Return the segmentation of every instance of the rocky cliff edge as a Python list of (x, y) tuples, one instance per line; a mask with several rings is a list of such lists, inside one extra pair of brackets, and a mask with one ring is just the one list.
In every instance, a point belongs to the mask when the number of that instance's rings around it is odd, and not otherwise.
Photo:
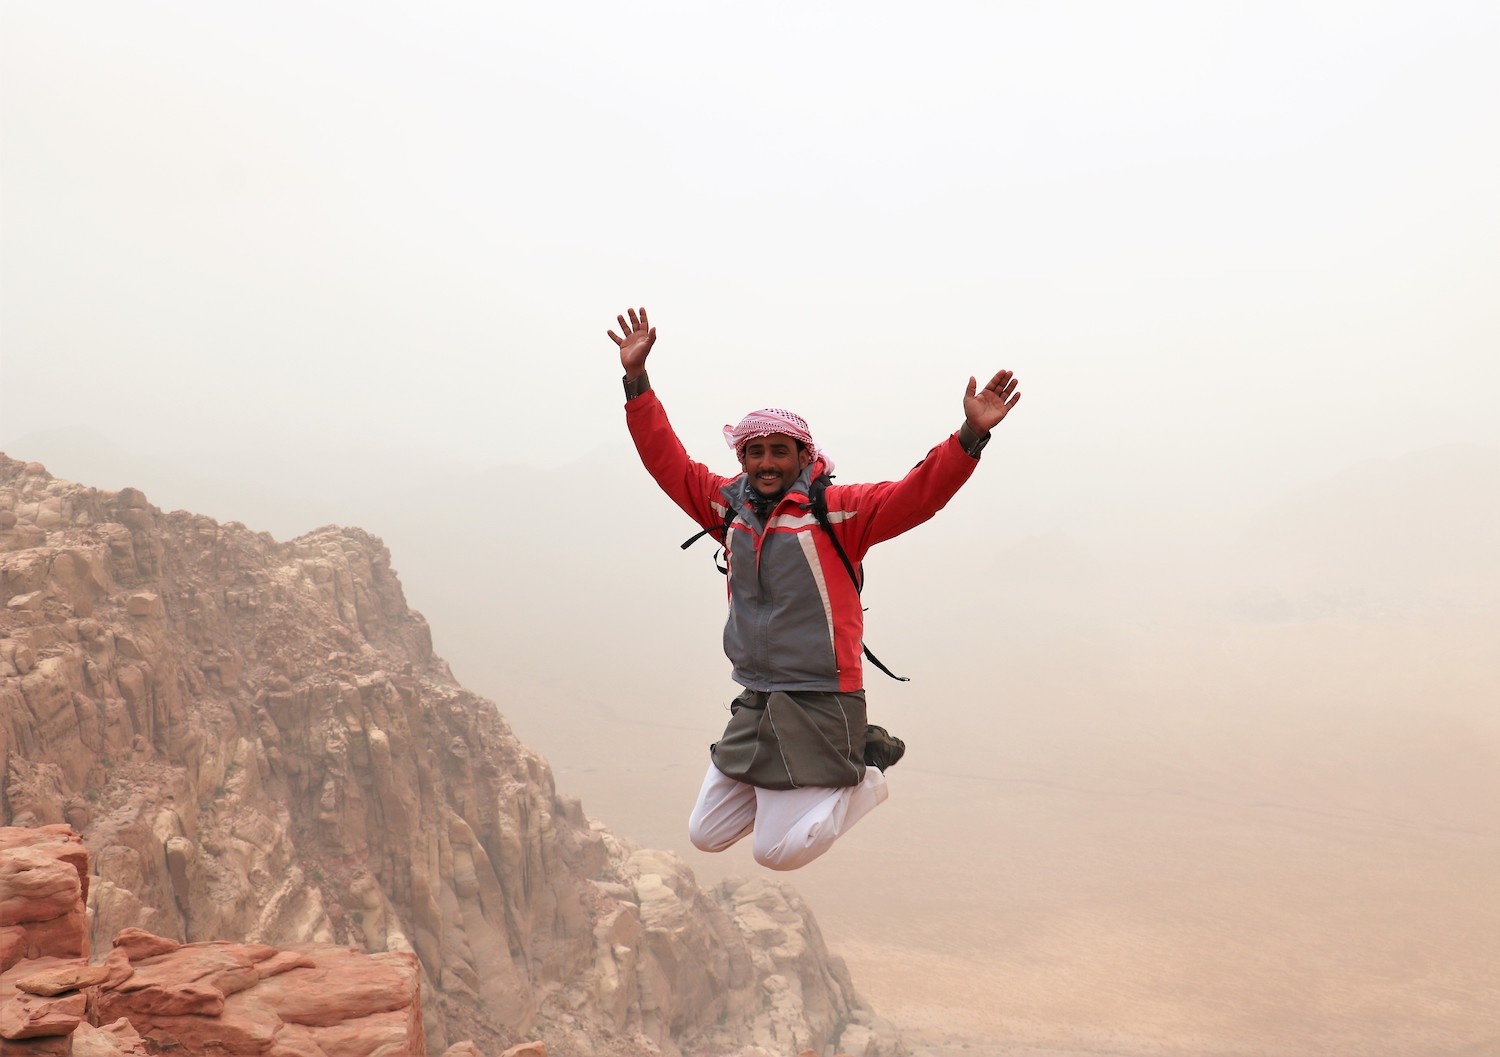
[(532, 1037), (546, 1040), (553, 1054), (703, 1055), (849, 1052), (874, 1057), (905, 1052), (894, 1031), (858, 997), (841, 960), (828, 954), (809, 909), (785, 882), (734, 880), (704, 891), (677, 856), (639, 848), (586, 818), (579, 802), (558, 794), (546, 762), (517, 741), (495, 705), (464, 690), (434, 651), (426, 621), (408, 608), (384, 545), (362, 530), (326, 527), (288, 542), (188, 512), (162, 513), (133, 488), (110, 493), (51, 478), (42, 466), (0, 458), (0, 826), (71, 825), (87, 847), (88, 949), (106, 952), (123, 929), (139, 929), (182, 943), (223, 941), (283, 948), (316, 943), (413, 957), (429, 1053), (464, 1039), (486, 1054)]

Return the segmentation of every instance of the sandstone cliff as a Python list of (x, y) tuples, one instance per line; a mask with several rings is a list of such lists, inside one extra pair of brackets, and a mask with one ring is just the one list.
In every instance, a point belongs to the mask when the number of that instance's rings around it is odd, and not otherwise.
[(104, 492), (53, 479), (41, 466), (0, 458), (0, 825), (72, 824), (90, 850), (91, 948), (105, 952), (120, 929), (139, 928), (180, 941), (227, 940), (280, 947), (324, 942), (417, 956), (429, 1051), (472, 1038), (488, 1053), (525, 1037), (545, 1037), (555, 1053), (794, 1053), (848, 1041), (870, 1055), (901, 1052), (899, 1040), (858, 998), (839, 959), (828, 956), (810, 912), (788, 885), (761, 879), (701, 890), (675, 856), (637, 848), (586, 819), (579, 803), (557, 793), (547, 763), (518, 742), (494, 705), (462, 689), (435, 652), (426, 622), (408, 608), (384, 546), (360, 529), (323, 528), (285, 544), (236, 524), (152, 507), (138, 491)]

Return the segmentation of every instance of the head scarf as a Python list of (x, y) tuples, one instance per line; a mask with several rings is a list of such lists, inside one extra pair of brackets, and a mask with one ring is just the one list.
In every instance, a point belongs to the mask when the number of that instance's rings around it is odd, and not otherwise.
[(742, 459), (745, 445), (752, 439), (778, 434), (786, 435), (806, 446), (814, 459), (822, 459), (828, 472), (833, 470), (833, 461), (813, 440), (807, 422), (799, 415), (781, 408), (766, 408), (749, 413), (735, 426), (724, 425), (723, 432), (726, 442), (735, 451), (736, 457)]

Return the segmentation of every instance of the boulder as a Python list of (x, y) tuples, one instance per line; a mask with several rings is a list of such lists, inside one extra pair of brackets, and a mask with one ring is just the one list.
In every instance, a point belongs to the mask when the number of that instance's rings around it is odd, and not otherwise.
[(75, 992), (61, 997), (41, 997), (22, 993), (0, 1003), (0, 1039), (19, 1040), (48, 1036), (63, 1036), (71, 1034), (84, 1018), (87, 1001), (82, 993)]
[(104, 965), (92, 965), (74, 962), (51, 968), (40, 968), (26, 975), (17, 977), (13, 980), (15, 988), (29, 994), (46, 997), (58, 996), (66, 992), (79, 990), (102, 982), (110, 976), (110, 968)]
[(127, 1020), (121, 1019), (113, 1024), (102, 1027), (96, 1027), (86, 1021), (79, 1024), (70, 1037), (71, 1047), (71, 1057), (150, 1057), (144, 1041)]
[(89, 946), (86, 909), (83, 902), (87, 892), (87, 851), (79, 837), (67, 825), (52, 825), (36, 828), (0, 827), (0, 929), (7, 930), (0, 940), (0, 962), (18, 948), (29, 954), (45, 951), (54, 956), (87, 956)]

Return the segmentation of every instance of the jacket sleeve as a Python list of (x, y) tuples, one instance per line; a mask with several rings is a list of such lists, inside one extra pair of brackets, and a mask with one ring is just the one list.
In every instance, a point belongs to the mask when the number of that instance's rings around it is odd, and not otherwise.
[(829, 487), (827, 494), (830, 516), (840, 511), (844, 516), (836, 519), (841, 529), (841, 539), (853, 560), (859, 561), (871, 546), (901, 534), (925, 522), (945, 506), (974, 472), (979, 460), (967, 452), (955, 433), (933, 449), (901, 481)]
[(706, 466), (691, 459), (676, 435), (654, 390), (649, 390), (625, 403), (627, 424), (644, 466), (664, 492), (701, 527), (707, 528), (723, 524), (725, 510), (720, 489), (732, 479), (712, 473)]

